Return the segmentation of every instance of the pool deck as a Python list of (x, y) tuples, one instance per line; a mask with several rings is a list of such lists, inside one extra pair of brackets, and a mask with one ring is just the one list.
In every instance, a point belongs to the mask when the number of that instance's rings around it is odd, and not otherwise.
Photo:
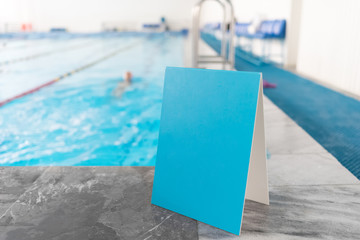
[(269, 100), (265, 98), (264, 108), (265, 114), (267, 147), (272, 156), (268, 159), (268, 166), (270, 197), (270, 205), (267, 206), (250, 201), (246, 201), (241, 237), (226, 232), (150, 204), (154, 167), (0, 167), (0, 239), (9, 240), (42, 239), (46, 240), (75, 239), (165, 239), (301, 239), (357, 239), (360, 234), (360, 182), (320, 145)]

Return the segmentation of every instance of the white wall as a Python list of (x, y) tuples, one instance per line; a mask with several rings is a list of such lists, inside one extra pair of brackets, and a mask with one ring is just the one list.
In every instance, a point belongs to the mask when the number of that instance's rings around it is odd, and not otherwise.
[[(243, 22), (251, 21), (256, 15), (260, 15), (266, 18), (271, 19), (283, 18), (288, 19), (290, 16), (290, 12), (291, 0), (251, 0), (253, 1), (245, 0), (232, 0), (235, 12), (236, 18), (238, 21)], [(211, 2), (204, 4), (204, 17), (208, 20), (221, 20), (221, 9), (219, 9), (219, 5), (215, 2)]]
[(56, 0), (2, 0), (0, 8), (0, 23), (3, 27), (4, 22), (23, 23), (32, 23), (35, 29), (41, 31), (46, 31), (53, 27), (65, 27), (72, 31), (79, 31), (83, 32), (94, 31), (100, 31), (102, 22), (112, 22), (137, 25), (146, 22), (159, 22), (161, 16), (165, 16), (169, 23), (177, 28), (186, 27), (190, 27), (191, 21), (191, 9), (197, 0), (135, 0)]
[(304, 0), (303, 2), (299, 50), (297, 62), (297, 69), (299, 72), (330, 85), (360, 96), (360, 1), (356, 0)]

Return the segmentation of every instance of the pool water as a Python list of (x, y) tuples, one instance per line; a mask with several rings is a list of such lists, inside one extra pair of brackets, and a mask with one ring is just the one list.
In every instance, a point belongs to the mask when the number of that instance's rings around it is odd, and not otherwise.
[[(98, 166), (104, 165), (137, 166), (153, 166), (155, 162), (157, 146), (164, 72), (166, 66), (183, 66), (184, 37), (162, 34), (158, 35), (130, 37), (129, 36), (85, 39), (41, 39), (38, 46), (34, 39), (27, 47), (1, 50), (6, 52), (8, 59), (14, 59), (24, 56), (32, 56), (42, 52), (51, 53), (37, 58), (6, 65), (0, 65), (0, 101), (13, 96), (102, 57), (122, 47), (119, 53), (97, 64), (71, 76), (65, 78), (52, 85), (0, 107), (0, 166), (56, 165), (61, 166), (83, 166), (87, 165)], [(134, 76), (133, 83), (120, 98), (113, 95), (113, 90), (122, 79), (124, 71), (131, 71)], [(2, 54), (0, 61), (7, 60)]]

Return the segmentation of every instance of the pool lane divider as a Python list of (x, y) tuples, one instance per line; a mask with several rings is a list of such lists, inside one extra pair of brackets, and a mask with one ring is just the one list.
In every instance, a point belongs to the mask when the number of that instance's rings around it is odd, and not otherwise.
[(67, 47), (61, 48), (56, 50), (43, 52), (35, 54), (9, 60), (3, 61), (0, 62), (0, 67), (3, 66), (12, 64), (16, 63), (30, 60), (46, 56), (54, 54), (54, 53), (68, 51), (75, 49), (80, 49), (85, 47), (92, 46), (87, 44), (92, 41), (87, 41), (87, 42)]
[(0, 101), (0, 107), (4, 106), (4, 105), (13, 101), (20, 98), (35, 92), (43, 88), (51, 85), (67, 77), (74, 75), (74, 74), (84, 70), (93, 66), (110, 58), (113, 57), (123, 51), (128, 50), (138, 45), (141, 41), (136, 43), (135, 43), (121, 48), (92, 62), (89, 63), (73, 70), (59, 76), (47, 82), (36, 87), (7, 99)]

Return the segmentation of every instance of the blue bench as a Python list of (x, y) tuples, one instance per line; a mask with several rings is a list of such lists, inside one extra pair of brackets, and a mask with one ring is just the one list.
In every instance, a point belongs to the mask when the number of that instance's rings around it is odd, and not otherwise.
[(274, 20), (270, 21), (266, 20), (268, 21), (263, 21), (258, 29), (254, 34), (249, 34), (248, 29), (251, 24), (249, 23), (236, 23), (235, 28), (235, 32), (237, 36), (240, 36), (250, 38), (267, 39), (271, 38), (276, 39), (284, 39), (286, 34), (286, 20)]
[(148, 29), (156, 29), (160, 28), (161, 25), (159, 24), (143, 24), (143, 28)]
[[(238, 22), (235, 24), (235, 28), (236, 46), (240, 47), (244, 51), (253, 56), (253, 40), (256, 39), (261, 40), (262, 48), (262, 52), (259, 58), (263, 61), (270, 61), (270, 58), (279, 55), (280, 57), (280, 62), (284, 63), (285, 59), (284, 42), (286, 35), (286, 20), (266, 20), (261, 22), (258, 28), (255, 33), (249, 33), (249, 28), (251, 25), (251, 23), (242, 23)], [(217, 22), (212, 22), (204, 25), (202, 29), (203, 32), (212, 34), (216, 37), (220, 37), (221, 23)], [(274, 54), (271, 50), (271, 43), (274, 41), (280, 41), (280, 54)], [(241, 44), (240, 39), (244, 38), (248, 39), (247, 44)]]
[(235, 25), (235, 32), (236, 36), (248, 37), (251, 35), (248, 33), (248, 29), (250, 25), (250, 23), (238, 23), (238, 21)]
[[(282, 64), (284, 61), (284, 42), (286, 35), (286, 20), (265, 20), (267, 21), (262, 21), (259, 27), (255, 33), (249, 33), (249, 28), (252, 23), (236, 23), (235, 28), (235, 33), (237, 37), (237, 45), (244, 50), (248, 52), (253, 52), (253, 39), (258, 39), (265, 40), (261, 43), (263, 44), (262, 49), (262, 57), (261, 55), (262, 60), (267, 61), (273, 56), (269, 43), (273, 40), (280, 41), (281, 45), (281, 53), (280, 53)], [(240, 38), (245, 38), (250, 39), (250, 44), (241, 46), (240, 42)]]
[(219, 30), (221, 30), (221, 24), (217, 22), (215, 23), (209, 23), (205, 24), (203, 28), (202, 27), (202, 31), (209, 32), (213, 32)]
[(67, 32), (67, 29), (65, 28), (52, 28), (51, 27), (50, 32)]

